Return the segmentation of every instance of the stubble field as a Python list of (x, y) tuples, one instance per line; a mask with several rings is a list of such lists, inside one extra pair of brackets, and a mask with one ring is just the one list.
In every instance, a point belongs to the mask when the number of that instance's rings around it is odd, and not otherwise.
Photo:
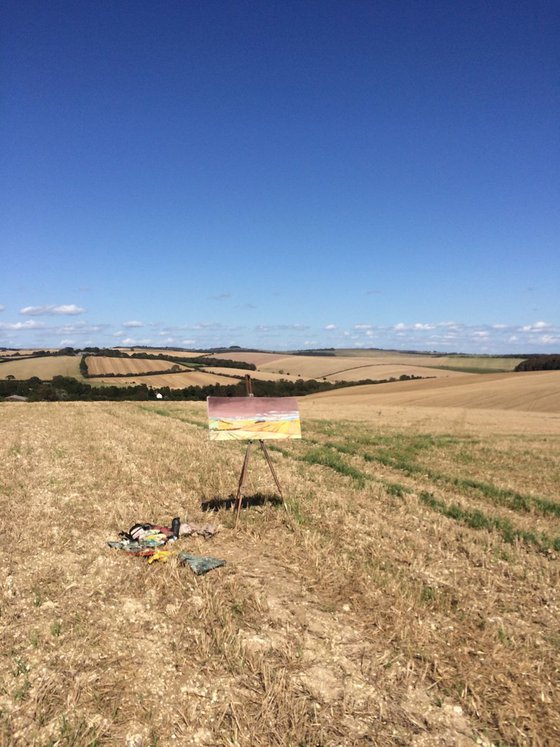
[[(470, 409), (462, 420), (455, 409), (416, 406), (364, 405), (360, 418), (350, 418), (342, 405), (317, 397), (301, 400), (304, 440), (270, 447), (289, 510), (271, 500), (243, 509), (237, 530), (230, 510), (202, 513), (202, 502), (234, 493), (245, 446), (208, 442), (203, 403), (49, 403), (1, 405), (0, 508), (9, 521), (2, 546), (2, 590), (0, 734), (6, 745), (415, 745), (550, 745), (560, 743), (559, 653), (560, 429), (556, 415), (539, 414), (542, 431), (533, 413)], [(221, 530), (212, 540), (180, 539), (174, 552), (184, 549), (225, 559), (228, 565), (199, 578), (172, 559), (151, 565), (107, 547), (106, 542), (139, 520), (164, 523), (188, 513), (189, 520), (221, 524)], [(262, 457), (255, 455), (249, 469), (248, 496), (272, 496), (272, 481)], [(520, 425), (528, 417), (533, 427), (524, 432)]]

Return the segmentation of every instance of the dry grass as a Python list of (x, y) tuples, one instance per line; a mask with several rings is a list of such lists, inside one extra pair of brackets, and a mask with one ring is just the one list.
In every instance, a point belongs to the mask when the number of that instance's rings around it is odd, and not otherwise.
[(80, 358), (76, 356), (51, 356), (47, 357), (8, 361), (0, 363), (0, 378), (4, 379), (11, 375), (18, 379), (27, 379), (36, 376), (44, 380), (50, 380), (57, 375), (73, 377), (78, 379), (82, 379), (79, 369)]
[[(2, 547), (0, 742), (7, 745), (99, 745), (130, 744), (156, 745), (446, 745), (491, 744), (550, 745), (560, 743), (558, 554), (553, 541), (560, 536), (560, 519), (555, 512), (559, 483), (560, 434), (495, 434), (485, 421), (477, 436), (457, 423), (453, 433), (443, 435), (439, 418), (414, 429), (398, 422), (361, 424), (339, 420), (304, 419), (304, 439), (272, 451), (290, 510), (269, 504), (244, 510), (237, 532), (230, 512), (222, 510), (214, 518), (223, 529), (212, 541), (181, 540), (181, 547), (227, 559), (228, 566), (199, 578), (173, 562), (155, 566), (106, 548), (105, 541), (138, 520), (167, 521), (176, 514), (206, 521), (200, 501), (234, 491), (244, 451), (242, 444), (217, 444), (207, 441), (204, 403), (156, 403), (44, 403), (0, 406), (0, 509), (9, 522)], [(267, 493), (272, 482), (262, 459), (255, 456), (249, 472), (248, 493)], [(304, 412), (320, 401), (302, 402)]]

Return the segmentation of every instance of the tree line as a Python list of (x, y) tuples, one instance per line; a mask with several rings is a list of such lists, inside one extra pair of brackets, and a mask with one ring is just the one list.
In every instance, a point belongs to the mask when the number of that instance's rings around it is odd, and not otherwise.
[[(176, 401), (204, 401), (209, 396), (234, 397), (246, 395), (246, 386), (243, 380), (231, 385), (214, 384), (203, 386), (191, 386), (179, 389), (172, 389), (168, 387), (151, 388), (144, 384), (125, 386), (94, 386), (71, 377), (56, 376), (50, 381), (43, 381), (37, 377), (24, 380), (0, 380), (0, 397), (7, 397), (13, 394), (26, 397), (30, 401), (96, 401), (157, 400), (161, 398)], [(300, 379), (296, 381), (279, 380), (273, 381), (252, 380), (252, 387), (254, 396), (299, 396), (351, 386), (387, 383), (398, 379), (393, 378), (378, 380), (369, 379), (350, 382), (332, 382)], [(399, 380), (419, 379), (423, 377), (403, 375)]]
[(551, 370), (560, 370), (560, 354), (541, 354), (539, 355), (533, 355), (520, 363), (515, 367), (514, 371), (528, 371)]

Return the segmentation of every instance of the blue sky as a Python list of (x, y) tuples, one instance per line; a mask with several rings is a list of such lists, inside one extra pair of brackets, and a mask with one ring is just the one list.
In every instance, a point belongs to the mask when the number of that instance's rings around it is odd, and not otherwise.
[(560, 4), (553, 2), (346, 0), (219, 1), (7, 0), (1, 12), (1, 220), (0, 346), (171, 345), (202, 347), (231, 344), (280, 350), (311, 347), (373, 347), (494, 353), (560, 351)]

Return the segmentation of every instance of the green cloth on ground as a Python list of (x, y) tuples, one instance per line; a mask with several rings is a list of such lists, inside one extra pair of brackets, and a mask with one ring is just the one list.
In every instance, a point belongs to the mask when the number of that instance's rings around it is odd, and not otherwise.
[(213, 569), (226, 565), (226, 561), (210, 557), (195, 556), (183, 551), (178, 556), (179, 563), (182, 565), (189, 565), (196, 575), (202, 575)]

